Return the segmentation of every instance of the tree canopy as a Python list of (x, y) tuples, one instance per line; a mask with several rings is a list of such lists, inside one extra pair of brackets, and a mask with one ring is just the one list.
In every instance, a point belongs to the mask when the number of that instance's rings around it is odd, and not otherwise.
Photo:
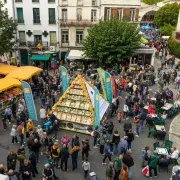
[(164, 0), (143, 0), (144, 3), (151, 5), (155, 4)]
[(155, 14), (154, 21), (155, 24), (159, 26), (164, 26), (165, 24), (169, 24), (173, 26), (176, 26), (178, 19), (179, 11), (179, 7), (178, 3), (175, 3), (171, 4), (167, 4), (159, 9)]
[(171, 36), (172, 35), (172, 31), (175, 31), (175, 26), (173, 26), (169, 24), (165, 24), (165, 25), (160, 27), (160, 31), (162, 35)]
[(93, 26), (88, 30), (88, 34), (86, 37), (83, 42), (84, 50), (84, 55), (87, 57), (99, 60), (100, 65), (101, 64), (105, 64), (114, 63), (130, 57), (134, 54), (134, 50), (138, 48), (140, 44), (140, 38), (138, 35), (137, 25), (128, 23), (124, 21), (120, 21), (117, 19), (112, 19), (108, 21), (101, 21), (100, 23)]
[(3, 10), (3, 5), (0, 1), (0, 55), (2, 55), (6, 52), (8, 52), (12, 50), (12, 48), (16, 42), (15, 41), (15, 37), (17, 29), (17, 22), (8, 16), (8, 14), (6, 10)]

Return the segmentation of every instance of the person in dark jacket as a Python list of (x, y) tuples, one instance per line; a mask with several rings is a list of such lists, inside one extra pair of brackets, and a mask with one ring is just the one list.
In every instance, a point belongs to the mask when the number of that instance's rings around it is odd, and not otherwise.
[(130, 154), (131, 154), (131, 150), (127, 150), (127, 152), (123, 157), (123, 162), (128, 168), (128, 178), (130, 179), (132, 175), (132, 166), (134, 165), (134, 161)]
[(0, 164), (0, 174), (5, 175), (6, 174), (6, 170), (4, 169), (4, 165), (2, 164)]
[(63, 170), (63, 164), (65, 164), (65, 172), (67, 172), (67, 164), (69, 156), (69, 152), (66, 145), (67, 144), (63, 144), (63, 148), (62, 148), (60, 153), (61, 163), (61, 170)]
[(32, 167), (32, 172), (34, 178), (36, 173), (37, 174), (38, 174), (37, 165), (37, 158), (35, 153), (33, 151), (30, 155), (29, 159), (31, 163)]
[(50, 164), (46, 164), (44, 165), (43, 174), (43, 178), (45, 178), (47, 180), (53, 180), (53, 173), (54, 175), (52, 168), (51, 170)]
[(77, 146), (75, 143), (75, 145), (71, 150), (69, 153), (72, 157), (72, 170), (75, 170), (77, 168), (77, 164), (78, 152), (80, 151), (80, 147), (77, 143)]
[(131, 149), (131, 144), (134, 139), (134, 135), (131, 128), (130, 130), (129, 128), (129, 131), (127, 135), (128, 139), (127, 138), (128, 145), (128, 149)]
[(80, 145), (79, 141), (79, 137), (76, 135), (74, 135), (71, 142), (71, 147), (72, 149), (75, 145), (75, 144), (79, 146)]
[(107, 127), (107, 136), (109, 141), (112, 141), (113, 133), (114, 125), (112, 121), (108, 124), (110, 125)]
[(124, 129), (126, 137), (130, 129), (132, 129), (132, 125), (130, 121), (128, 120), (126, 120), (124, 124)]
[(10, 150), (8, 155), (7, 158), (7, 170), (11, 170), (9, 169), (15, 170), (16, 168), (17, 158), (17, 154), (12, 150)]
[(108, 156), (110, 162), (111, 160), (111, 158), (112, 154), (110, 144), (111, 142), (107, 140), (107, 142), (104, 147), (104, 153), (103, 164), (102, 162), (103, 165), (106, 164), (105, 161)]
[(53, 126), (54, 134), (54, 138), (57, 139), (59, 129), (59, 125), (58, 120), (55, 120)]
[(20, 174), (17, 172), (13, 170), (9, 170), (8, 173), (9, 180), (20, 180)]
[(37, 140), (39, 139), (34, 139), (34, 142), (31, 148), (31, 150), (35, 153), (36, 157), (37, 163), (39, 162), (40, 151), (41, 145), (39, 141)]
[(25, 158), (24, 163), (20, 168), (20, 172), (22, 175), (22, 180), (32, 180), (32, 175), (31, 177), (32, 171), (32, 165), (28, 162), (30, 161), (26, 159)]
[(113, 146), (113, 148), (114, 154), (118, 154), (118, 147), (120, 140), (120, 136), (117, 130), (115, 130), (113, 136), (112, 140)]
[(84, 154), (86, 157), (86, 159), (88, 159), (90, 148), (89, 144), (89, 140), (87, 139), (85, 140), (83, 140), (82, 143), (82, 160), (84, 163)]

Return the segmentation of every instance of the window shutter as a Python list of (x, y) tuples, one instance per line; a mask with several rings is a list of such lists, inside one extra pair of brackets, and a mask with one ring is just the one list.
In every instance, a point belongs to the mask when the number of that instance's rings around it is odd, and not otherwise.
[(136, 14), (135, 21), (138, 21), (139, 17), (139, 8), (136, 9)]
[(125, 8), (123, 13), (124, 15), (124, 19), (128, 21), (130, 21), (130, 8)]
[(118, 11), (117, 8), (111, 8), (111, 18), (117, 18)]
[(107, 7), (105, 7), (104, 10), (104, 21), (107, 20)]

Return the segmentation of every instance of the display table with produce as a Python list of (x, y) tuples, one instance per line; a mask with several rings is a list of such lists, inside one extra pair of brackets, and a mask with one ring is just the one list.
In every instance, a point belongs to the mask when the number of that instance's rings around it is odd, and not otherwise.
[(92, 102), (90, 97), (85, 83), (87, 83), (84, 78), (80, 75), (78, 75), (56, 104), (53, 107), (51, 112), (49, 113), (53, 113), (60, 121), (60, 128), (64, 129), (78, 132), (82, 133), (89, 134), (93, 131), (92, 130), (94, 123), (94, 110)]
[(4, 79), (0, 79), (0, 112), (1, 112), (6, 108), (19, 101), (20, 98), (22, 94), (21, 84), (20, 81), (12, 78), (2, 78)]

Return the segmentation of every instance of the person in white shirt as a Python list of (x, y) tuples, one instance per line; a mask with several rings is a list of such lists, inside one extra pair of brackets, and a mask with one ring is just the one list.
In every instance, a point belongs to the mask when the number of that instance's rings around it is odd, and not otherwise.
[(40, 111), (39, 111), (41, 123), (41, 127), (44, 123), (46, 118), (46, 111), (43, 105), (42, 104)]
[(124, 103), (123, 112), (123, 119), (127, 120), (126, 119), (128, 116), (129, 108), (126, 103), (125, 105)]
[(43, 128), (42, 130), (41, 125), (39, 125), (37, 126), (38, 130), (37, 131), (40, 138), (42, 137), (43, 133)]
[(20, 112), (24, 111), (24, 107), (22, 103), (23, 102), (19, 102), (18, 107), (18, 111)]
[(90, 171), (90, 162), (89, 164), (87, 157), (86, 159), (83, 163), (82, 166), (84, 170), (84, 178), (87, 179), (88, 172)]

